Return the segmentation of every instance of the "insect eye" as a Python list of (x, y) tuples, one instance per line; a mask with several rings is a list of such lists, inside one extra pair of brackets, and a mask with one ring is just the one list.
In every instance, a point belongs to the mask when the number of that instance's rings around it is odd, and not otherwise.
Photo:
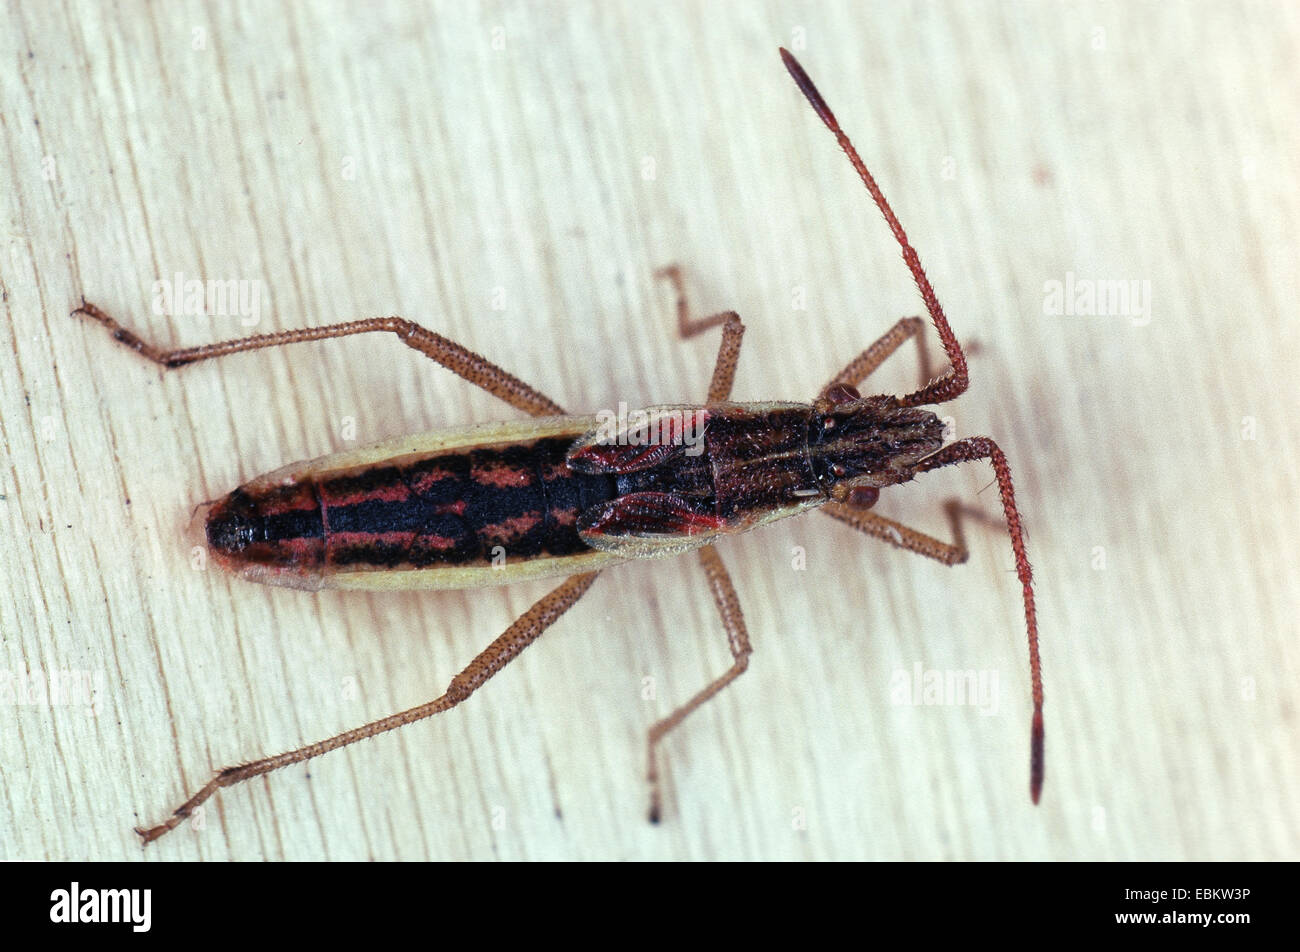
[(849, 491), (846, 502), (852, 507), (865, 509), (873, 507), (879, 498), (880, 490), (875, 487), (858, 486)]
[(826, 392), (826, 399), (835, 404), (841, 404), (853, 402), (861, 399), (860, 394), (856, 388), (842, 383), (837, 383), (829, 388)]
[(834, 463), (830, 468), (831, 474), (836, 478), (843, 478), (848, 473), (844, 465), (840, 463)]

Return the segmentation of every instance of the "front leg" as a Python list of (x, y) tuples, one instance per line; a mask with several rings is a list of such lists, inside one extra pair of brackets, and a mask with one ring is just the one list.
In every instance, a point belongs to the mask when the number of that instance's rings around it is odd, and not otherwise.
[(920, 381), (922, 388), (932, 380), (932, 370), (922, 334), (924, 323), (920, 317), (905, 317), (896, 322), (894, 326), (856, 357), (822, 389), (820, 396), (826, 398), (830, 390), (838, 385), (855, 389), (890, 356), (909, 339), (915, 337), (918, 347)]
[(969, 556), (961, 523), (962, 505), (958, 500), (950, 500), (945, 508), (949, 517), (954, 542), (949, 543), (872, 512), (868, 509), (834, 501), (826, 503), (820, 511), (863, 533), (882, 540), (898, 548), (917, 553), (948, 566), (964, 563)]

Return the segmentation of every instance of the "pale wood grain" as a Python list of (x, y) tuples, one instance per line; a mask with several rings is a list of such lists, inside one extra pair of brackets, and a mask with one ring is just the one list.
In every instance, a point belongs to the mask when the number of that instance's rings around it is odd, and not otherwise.
[[(10, 705), (0, 712), (0, 858), (1294, 858), (1297, 853), (1296, 453), (1297, 15), (1291, 4), (505, 4), (439, 5), (11, 4), (4, 13), (0, 141), (5, 163), (4, 345), (0, 347), (0, 617), (5, 672), (90, 672), (98, 705)], [(281, 464), (363, 442), (512, 412), (389, 340), (329, 342), (161, 374), (66, 314), (83, 294), (164, 341), (198, 343), (240, 332), (232, 318), (154, 318), (147, 311), (152, 281), (170, 275), (261, 280), (269, 296), (261, 330), (397, 312), (479, 350), (575, 411), (701, 398), (717, 341), (676, 341), (668, 292), (650, 274), (677, 260), (700, 311), (736, 308), (748, 323), (736, 398), (803, 399), (918, 301), (895, 247), (848, 167), (782, 70), (775, 47), (807, 41), (799, 53), (894, 201), (963, 340), (979, 340), (970, 393), (949, 409), (959, 435), (992, 434), (1013, 462), (1038, 578), (1047, 697), (1048, 780), (1040, 808), (1027, 800), (1028, 690), (1020, 609), (1007, 541), (997, 529), (971, 527), (971, 562), (952, 570), (888, 549), (815, 515), (723, 544), (756, 645), (751, 670), (667, 743), (668, 817), (658, 829), (645, 823), (644, 729), (730, 662), (695, 560), (618, 567), (514, 666), (456, 712), (218, 796), (203, 831), (184, 828), (142, 853), (130, 826), (159, 820), (216, 767), (289, 748), (425, 700), (547, 587), (394, 596), (271, 590), (192, 568), (191, 507)], [(1151, 281), (1153, 320), (1045, 315), (1043, 283), (1066, 276)], [(923, 668), (996, 672), (999, 712), (891, 704), (891, 675)], [(940, 531), (940, 501), (957, 493), (995, 514), (990, 471), (972, 465), (885, 494), (880, 511)], [(910, 353), (880, 372), (884, 390), (912, 384)]]

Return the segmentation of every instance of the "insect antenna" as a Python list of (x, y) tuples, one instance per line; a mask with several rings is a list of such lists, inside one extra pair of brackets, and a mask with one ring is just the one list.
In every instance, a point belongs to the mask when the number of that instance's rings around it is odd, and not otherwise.
[[(919, 256), (873, 177), (817, 88), (792, 53), (781, 47), (780, 52), (786, 68), (819, 117), (834, 135), (879, 209), (902, 249), (902, 256), (912, 275), (951, 364), (947, 373), (907, 396), (894, 398), (899, 406), (907, 407), (944, 402), (962, 394), (968, 388), (968, 372), (966, 359), (920, 262)], [(1009, 467), (1005, 457), (992, 441), (985, 438), (971, 438), (945, 447), (919, 463), (917, 473), (958, 462), (989, 458), (996, 473), (1022, 588), (1029, 643), (1033, 712), (1031, 728), (1030, 787), (1032, 802), (1039, 803), (1044, 776), (1044, 737), (1042, 713), (1042, 690), (1035, 605), (1033, 595), (1031, 570), (1025, 551), (1022, 526), (1014, 498)]]
[(952, 400), (968, 388), (968, 374), (966, 358), (952, 330), (915, 250), (885, 197), (868, 169), (822, 96), (800, 64), (790, 52), (781, 47), (780, 52), (786, 68), (819, 117), (834, 135), (879, 209), (902, 250), (902, 256), (912, 275), (951, 364), (948, 372), (915, 392), (897, 399), (899, 406), (917, 406)]

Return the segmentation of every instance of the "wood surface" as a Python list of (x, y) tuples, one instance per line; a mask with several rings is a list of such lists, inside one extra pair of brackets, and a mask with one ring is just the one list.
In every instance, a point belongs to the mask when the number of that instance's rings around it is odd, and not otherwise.
[[(0, 859), (1295, 859), (1298, 851), (1297, 599), (1297, 264), (1300, 260), (1300, 16), (1294, 3), (619, 3), (10, 3), (0, 15), (0, 147), (6, 167), (0, 346), (0, 666), (8, 686), (0, 713)], [(67, 313), (85, 296), (160, 343), (197, 344), (249, 332), (235, 315), (153, 315), (152, 284), (174, 277), (260, 282), (260, 332), (399, 313), (487, 355), (574, 412), (703, 399), (718, 338), (679, 341), (660, 265), (681, 264), (696, 313), (736, 308), (748, 326), (734, 397), (802, 400), (920, 300), (879, 214), (781, 66), (777, 46), (792, 46), (871, 165), (916, 245), (959, 336), (972, 346), (970, 392), (941, 411), (958, 435), (992, 435), (1011, 458), (1037, 580), (1046, 693), (1047, 781), (1041, 806), (1028, 801), (1028, 677), (1020, 599), (990, 469), (976, 463), (884, 492), (878, 511), (942, 534), (944, 501), (957, 495), (989, 519), (969, 523), (970, 562), (944, 569), (813, 514), (722, 543), (757, 650), (749, 671), (666, 742), (667, 816), (657, 828), (646, 823), (645, 730), (731, 662), (695, 558), (618, 566), (518, 661), (457, 711), (219, 794), (204, 817), (142, 851), (131, 826), (158, 822), (218, 768), (291, 748), (427, 700), (550, 585), (429, 593), (308, 593), (255, 586), (202, 566), (192, 508), (282, 464), (410, 432), (517, 415), (388, 337), (316, 343), (163, 373)], [(916, 669), (996, 678), (996, 705), (901, 703)], [(1126, 314), (1088, 315), (1080, 281), (1138, 282)], [(866, 388), (895, 393), (915, 384), (916, 357), (903, 351)], [(94, 689), (41, 702), (29, 683), (51, 678)], [(1073, 282), (1074, 313), (1051, 313), (1052, 282)]]

